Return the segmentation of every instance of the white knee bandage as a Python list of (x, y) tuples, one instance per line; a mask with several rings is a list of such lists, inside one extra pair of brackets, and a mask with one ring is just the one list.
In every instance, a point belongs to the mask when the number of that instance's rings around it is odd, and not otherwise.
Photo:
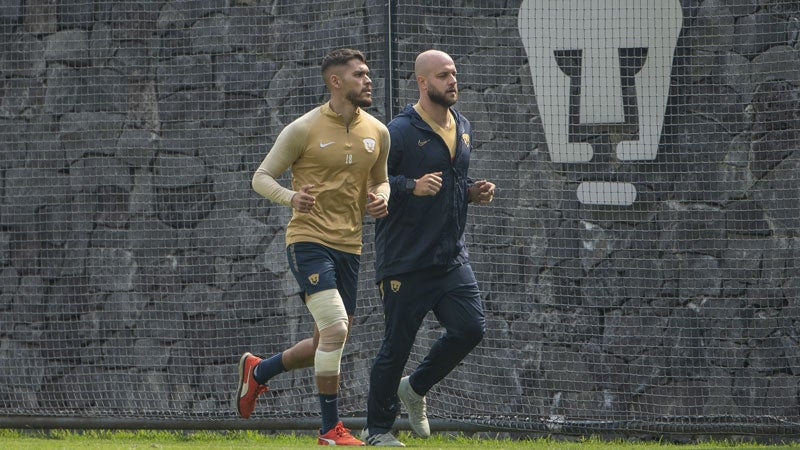
[(314, 363), (315, 375), (320, 376), (337, 376), (340, 374), (341, 358), (343, 352), (343, 348), (329, 352), (322, 351), (318, 348), (315, 353)]
[(308, 299), (306, 304), (314, 319), (318, 329), (320, 337), (318, 347), (315, 353), (315, 374), (325, 376), (334, 376), (339, 374), (342, 353), (348, 330), (348, 317), (341, 298), (337, 290), (331, 289), (312, 294)]

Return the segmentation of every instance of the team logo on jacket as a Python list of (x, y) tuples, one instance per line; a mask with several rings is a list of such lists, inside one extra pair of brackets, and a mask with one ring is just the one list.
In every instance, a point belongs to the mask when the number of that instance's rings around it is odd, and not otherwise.
[(469, 147), (470, 145), (470, 135), (466, 133), (462, 134), (462, 139), (466, 146)]
[(398, 280), (391, 280), (390, 283), (390, 287), (392, 291), (392, 292), (396, 293), (399, 292), (401, 286), (401, 282)]
[(319, 274), (317, 273), (315, 273), (308, 276), (308, 279), (311, 284), (315, 286), (318, 284), (319, 280)]
[(364, 138), (363, 141), (365, 148), (368, 153), (372, 153), (375, 149), (376, 145), (376, 141), (374, 139), (370, 138)]

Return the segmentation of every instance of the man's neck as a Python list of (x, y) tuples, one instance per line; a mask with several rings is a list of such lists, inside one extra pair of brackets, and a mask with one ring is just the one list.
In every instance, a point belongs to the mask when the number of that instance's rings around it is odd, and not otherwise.
[(331, 110), (342, 117), (344, 122), (345, 126), (349, 126), (353, 120), (356, 114), (358, 108), (350, 102), (346, 100), (334, 98), (331, 98), (329, 105)]
[(452, 124), (451, 115), (449, 110), (450, 109), (426, 99), (424, 97), (419, 99), (419, 105), (432, 120), (442, 128), (449, 128)]

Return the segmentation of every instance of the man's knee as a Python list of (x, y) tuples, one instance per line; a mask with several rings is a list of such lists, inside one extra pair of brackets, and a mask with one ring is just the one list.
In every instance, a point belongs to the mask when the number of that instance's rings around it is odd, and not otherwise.
[(454, 339), (458, 340), (463, 346), (471, 348), (476, 346), (483, 338), (485, 334), (485, 322), (481, 320), (479, 321), (473, 321), (463, 324), (456, 329), (448, 331)]
[(325, 351), (331, 351), (343, 347), (347, 338), (348, 332), (347, 320), (346, 319), (337, 321), (325, 328), (320, 330), (320, 335), (318, 349)]
[[(338, 347), (343, 345), (346, 339), (348, 330), (348, 317), (341, 298), (337, 290), (333, 289), (329, 289), (312, 294), (307, 300), (306, 305), (315, 321), (319, 334), (319, 341), (318, 348), (325, 347)], [(331, 350), (325, 348), (322, 350)]]
[(326, 290), (311, 295), (306, 303), (314, 319), (319, 331), (319, 340), (314, 358), (315, 373), (319, 376), (335, 376), (339, 374), (343, 349), (348, 333), (348, 318), (340, 296), (336, 290)]

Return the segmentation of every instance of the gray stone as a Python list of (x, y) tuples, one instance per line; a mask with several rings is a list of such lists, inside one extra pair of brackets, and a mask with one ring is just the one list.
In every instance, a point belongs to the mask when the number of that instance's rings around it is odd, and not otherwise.
[[(134, 368), (145, 371), (159, 370), (166, 366), (169, 360), (170, 356), (169, 348), (162, 346), (158, 340), (150, 338), (143, 338), (135, 341), (132, 355)], [(150, 386), (148, 392), (154, 387)]]
[(207, 90), (213, 85), (214, 74), (212, 64), (212, 60), (210, 55), (194, 55), (178, 56), (162, 63), (157, 66), (158, 87), (159, 99), (163, 98), (184, 90)]
[(190, 345), (195, 363), (200, 366), (216, 366), (229, 362), (232, 355), (236, 355), (235, 348), (237, 339), (241, 332), (238, 326), (239, 322), (234, 318), (235, 313), (231, 311), (220, 311), (206, 316), (192, 316), (183, 320), (186, 331), (186, 336)]
[(46, 87), (42, 108), (43, 112), (58, 115), (74, 112), (77, 103), (78, 89), (82, 82), (79, 71), (64, 65), (55, 63), (48, 65), (46, 83)]
[(185, 122), (200, 121), (205, 126), (219, 126), (224, 118), (224, 94), (214, 90), (198, 90), (196, 91), (182, 91), (158, 100), (158, 118), (163, 125), (178, 122)]
[(196, 151), (199, 158), (203, 160), (209, 170), (216, 170), (224, 172), (234, 172), (240, 169), (240, 163), (241, 159), (240, 150), (240, 144), (241, 140), (235, 131), (228, 129), (221, 130), (217, 129), (204, 128), (194, 131)]
[(245, 53), (233, 53), (218, 56), (214, 58), (214, 74), (216, 83), (221, 91), (228, 93), (245, 93), (259, 97), (263, 97), (271, 81), (277, 70), (277, 66), (275, 62), (260, 57), (256, 55)]
[(64, 204), (68, 202), (69, 183), (68, 178), (65, 174), (54, 170), (39, 170), (23, 168), (6, 170), (4, 183), (3, 202), (4, 210), (0, 217), (4, 224), (21, 223), (28, 223), (36, 209), (46, 204)]
[(250, 0), (246, 0), (238, 5), (232, 5), (228, 12), (228, 32), (223, 38), (225, 42), (232, 50), (237, 51), (246, 52), (246, 54), (267, 54), (267, 49), (269, 45), (270, 27), (271, 22), (270, 16), (263, 14), (262, 10), (254, 4), (247, 4)]
[(106, 69), (82, 68), (77, 72), (83, 82), (79, 84), (76, 90), (76, 103), (74, 111), (79, 112), (95, 112), (99, 111), (113, 113), (125, 113), (128, 106), (128, 90), (127, 86), (129, 79), (124, 75), (112, 70)]
[(2, 0), (0, 3), (0, 21), (5, 22), (15, 22), (23, 17), (23, 13), (22, 0)]
[(90, 273), (90, 282), (101, 290), (109, 292), (126, 291), (131, 291), (134, 286), (134, 278), (137, 272), (138, 266), (131, 252), (123, 249), (106, 248), (90, 249), (89, 256), (91, 263), (87, 264), (87, 269)]
[(46, 43), (27, 33), (19, 33), (14, 41), (7, 43), (7, 48), (0, 57), (0, 68), (6, 76), (29, 77), (36, 77), (41, 78), (45, 73), (47, 66), (45, 59), (45, 53)]
[(61, 27), (68, 28), (89, 28), (93, 21), (93, 3), (82, 0), (59, 0), (56, 3), (56, 10), (58, 17), (58, 22)]
[[(207, 175), (207, 171), (206, 167), (201, 159), (176, 153), (161, 152), (157, 155), (154, 165), (153, 181), (158, 188), (163, 189), (170, 189), (196, 186), (203, 183), (206, 179)], [(166, 145), (166, 141), (162, 139), (162, 146)]]
[[(291, 64), (296, 62), (294, 57), (288, 56), (291, 54), (299, 54), (306, 55), (310, 50), (313, 44), (307, 36), (307, 31), (302, 23), (291, 20), (280, 20), (270, 24), (268, 36), (273, 37), (267, 41), (267, 54), (271, 55), (277, 63), (282, 64), (286, 63)], [(319, 68), (318, 62), (314, 67)]]
[(774, 46), (787, 43), (787, 26), (789, 22), (784, 18), (777, 15), (762, 11), (742, 18), (738, 18), (736, 22), (734, 38), (736, 42), (734, 49), (735, 52), (744, 56), (751, 58), (761, 53)]
[(113, 37), (120, 41), (129, 41), (146, 40), (154, 35), (161, 5), (162, 2), (136, 2), (129, 4), (114, 2), (101, 2), (96, 8), (96, 15), (99, 22), (107, 23), (113, 32)]
[(89, 35), (87, 31), (72, 29), (57, 32), (45, 38), (46, 46), (44, 56), (45, 60), (49, 63), (60, 63), (72, 66), (89, 64)]
[[(24, 396), (29, 399), (33, 399), (37, 397), (30, 394), (38, 394), (45, 380), (46, 368), (45, 360), (41, 356), (41, 352), (36, 348), (24, 346), (11, 340), (3, 339), (0, 343), (0, 359), (11, 362), (0, 374), (0, 385), (16, 390), (20, 397)], [(27, 400), (20, 402), (20, 408), (35, 407), (35, 402)]]
[(184, 311), (184, 303), (175, 301), (175, 294), (163, 294), (157, 296), (142, 309), (139, 319), (139, 323), (133, 334), (136, 339), (153, 339), (161, 343), (169, 343), (182, 340), (187, 338), (191, 324), (186, 318)]
[(787, 46), (775, 46), (755, 57), (749, 69), (752, 79), (754, 83), (759, 83), (778, 80), (784, 80), (796, 83), (800, 82), (800, 74), (794, 68), (793, 63), (798, 61), (800, 50)]
[(25, 30), (33, 34), (40, 34), (55, 33), (58, 28), (58, 17), (56, 7), (56, 3), (51, 0), (25, 0), (23, 22), (25, 26)]
[[(8, 264), (10, 257), (10, 250), (11, 236), (6, 232), (2, 232), (0, 235), (0, 266), (5, 266)], [(7, 270), (3, 270), (0, 274), (0, 279), (3, 279), (3, 283), (0, 283), (0, 292), (5, 292), (6, 288), (10, 287), (10, 282), (13, 272), (8, 272)]]
[(767, 235), (771, 234), (770, 225), (766, 219), (765, 211), (761, 209), (758, 203), (751, 201), (742, 200), (732, 202), (726, 210), (726, 228), (729, 232), (737, 234), (762, 235)]
[(782, 235), (794, 235), (796, 227), (792, 222), (791, 217), (795, 217), (800, 207), (792, 198), (794, 194), (800, 192), (800, 184), (796, 179), (786, 176), (799, 168), (800, 161), (797, 154), (794, 153), (778, 165), (760, 182), (756, 185), (752, 197), (761, 204), (775, 232)]
[(694, 50), (706, 49), (722, 53), (732, 50), (733, 46), (731, 37), (735, 32), (735, 18), (731, 13), (724, 0), (705, 0), (691, 19), (689, 26), (685, 28), (684, 45)]
[(143, 310), (148, 302), (148, 298), (135, 291), (129, 292), (119, 292), (102, 293), (102, 297), (96, 300), (102, 307), (102, 311), (100, 320), (101, 326), (100, 332), (103, 339), (108, 339), (127, 330), (131, 330), (137, 327), (138, 322)]
[(103, 191), (109, 187), (115, 187), (119, 188), (121, 192), (126, 193), (132, 189), (133, 180), (127, 167), (119, 160), (113, 157), (100, 156), (82, 158), (76, 161), (71, 165), (69, 177), (71, 187), (73, 192), (80, 193), (97, 193)]
[[(196, 239), (201, 248), (225, 248), (231, 258), (253, 258), (260, 254), (263, 249), (261, 245), (262, 240), (269, 239), (272, 234), (267, 226), (261, 222), (257, 220), (242, 212), (234, 218), (220, 220), (213, 214), (195, 229)], [(219, 233), (219, 229), (227, 229), (226, 233)]]
[(189, 30), (189, 45), (199, 53), (214, 54), (230, 53), (233, 49), (227, 42), (226, 37), (230, 34), (229, 27), (229, 19), (226, 15), (218, 14), (201, 17), (197, 20)]
[(116, 144), (123, 126), (124, 117), (120, 115), (96, 112), (82, 112), (80, 113), (66, 114), (61, 117), (60, 124), (62, 146), (70, 163), (80, 160), (85, 155), (114, 155)]
[[(249, 94), (232, 94), (227, 95), (223, 107), (225, 111), (224, 128), (234, 130), (238, 134), (244, 136), (259, 136), (263, 134), (265, 129), (269, 129), (270, 115), (271, 113), (266, 102), (263, 98), (253, 96)], [(241, 151), (238, 147), (235, 149)]]
[(123, 129), (116, 143), (115, 158), (123, 162), (132, 168), (148, 167), (155, 157), (158, 144), (158, 136), (151, 131), (140, 129)]
[(37, 80), (28, 78), (12, 78), (5, 83), (6, 94), (3, 98), (0, 104), (0, 117), (9, 118), (31, 118), (35, 112), (41, 110), (44, 88)]
[(4, 138), (0, 143), (0, 168), (6, 169), (23, 167), (27, 158), (27, 145), (29, 136), (25, 132), (26, 125), (25, 122), (16, 120), (0, 121), (0, 133)]

